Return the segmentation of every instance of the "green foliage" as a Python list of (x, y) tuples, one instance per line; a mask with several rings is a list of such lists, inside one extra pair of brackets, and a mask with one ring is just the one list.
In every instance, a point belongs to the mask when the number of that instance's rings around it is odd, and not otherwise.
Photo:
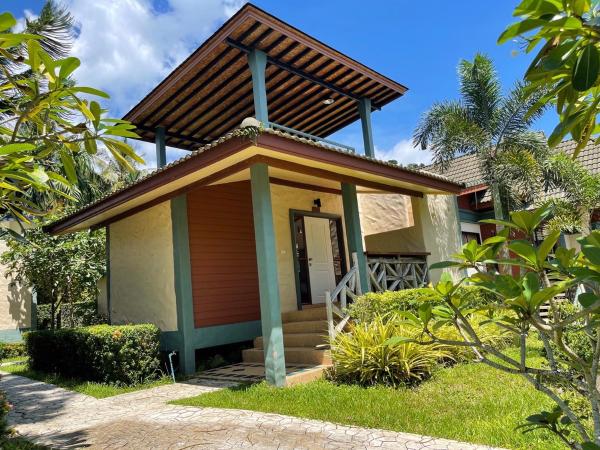
[(54, 313), (54, 320), (50, 322), (51, 326), (56, 325), (56, 316), (62, 305), (83, 301), (95, 301), (98, 292), (97, 282), (104, 275), (106, 262), (104, 231), (72, 233), (58, 236), (53, 236), (44, 232), (39, 226), (28, 230), (24, 234), (27, 242), (11, 237), (7, 239), (8, 249), (0, 258), (7, 268), (7, 274), (11, 275), (15, 281), (26, 286), (32, 286), (36, 291), (39, 304), (49, 303)]
[[(81, 63), (77, 58), (66, 56), (66, 47), (60, 42), (70, 30), (72, 18), (65, 10), (51, 6), (43, 9), (40, 19), (27, 23), (29, 33), (12, 33), (16, 20), (10, 13), (0, 15), (0, 63), (2, 69), (0, 77), (0, 155), (2, 159), (0, 166), (0, 213), (27, 223), (31, 216), (46, 214), (32, 199), (32, 193), (49, 192), (67, 199), (72, 198), (64, 191), (77, 183), (74, 155), (85, 152), (94, 156), (100, 143), (120, 165), (130, 168), (130, 160), (144, 162), (122, 138), (139, 138), (134, 126), (122, 120), (107, 118), (98, 100), (108, 97), (105, 93), (91, 87), (78, 85), (72, 77)], [(61, 170), (57, 171), (52, 165), (52, 161), (60, 161)]]
[(22, 342), (10, 343), (0, 342), (0, 361), (7, 358), (13, 358), (26, 356), (26, 351), (25, 344)]
[(442, 169), (446, 168), (452, 159), (463, 154), (476, 154), (486, 183), (491, 187), (496, 219), (505, 219), (508, 215), (508, 210), (516, 208), (533, 199), (539, 188), (544, 162), (549, 153), (542, 134), (529, 130), (541, 113), (541, 109), (527, 115), (528, 110), (538, 101), (543, 92), (530, 94), (525, 84), (518, 82), (507, 96), (503, 96), (501, 83), (491, 60), (483, 54), (477, 54), (472, 61), (462, 60), (459, 65), (460, 100), (435, 103), (424, 115), (415, 130), (413, 138), (415, 145), (433, 152), (433, 162)]
[[(512, 212), (508, 221), (488, 221), (505, 227), (500, 234), (479, 244), (474, 241), (464, 245), (453, 261), (431, 266), (470, 269), (472, 275), (457, 282), (445, 272), (431, 291), (443, 298), (443, 306), (422, 305), (417, 314), (405, 314), (406, 319), (414, 326), (419, 326), (423, 334), (421, 344), (436, 343), (466, 345), (476, 352), (480, 361), (504, 372), (520, 375), (555, 402), (557, 408), (530, 417), (525, 429), (530, 430), (541, 428), (553, 431), (571, 448), (590, 448), (590, 442), (600, 443), (600, 418), (600, 393), (598, 389), (600, 342), (600, 231), (594, 231), (578, 240), (582, 251), (557, 246), (559, 231), (549, 232), (541, 243), (535, 241), (534, 236), (539, 228), (551, 215), (551, 209)], [(470, 309), (458, 292), (463, 282), (468, 282), (494, 293), (498, 299), (493, 314), (489, 314), (487, 321), (507, 331), (516, 342), (520, 342), (520, 353), (516, 356), (503, 352), (496, 346), (485, 342)], [(527, 336), (538, 335), (544, 345), (546, 361), (543, 365), (532, 364), (526, 349)], [(565, 305), (557, 298), (576, 288), (579, 292), (576, 306)], [(448, 325), (454, 325), (460, 338), (449, 339), (439, 333)], [(482, 270), (486, 266), (498, 265), (508, 268), (507, 274)], [(540, 315), (540, 307), (549, 305), (549, 316), (543, 320)], [(509, 249), (513, 256), (510, 260), (503, 257), (504, 248)], [(569, 402), (575, 392), (578, 401), (576, 406)], [(513, 268), (518, 268), (518, 275), (509, 275)]]
[(334, 366), (331, 373), (332, 378), (338, 381), (370, 385), (381, 384), (395, 386), (417, 382), (422, 380), (431, 374), (438, 361), (452, 358), (450, 352), (442, 345), (424, 346), (412, 341), (390, 342), (391, 338), (397, 335), (408, 336), (419, 334), (419, 330), (406, 325), (401, 324), (396, 320), (385, 320), (380, 317), (375, 317), (371, 322), (356, 324), (349, 333), (339, 333), (332, 344), (331, 349)]
[(144, 325), (115, 326), (101, 325), (71, 329), (32, 331), (25, 334), (25, 341), (31, 369), (70, 378), (109, 383), (132, 385), (154, 379), (160, 375), (159, 338), (160, 331), (155, 325)]
[(600, 130), (596, 122), (600, 100), (599, 80), (600, 62), (599, 50), (600, 44), (600, 36), (597, 32), (600, 18), (597, 3), (586, 0), (563, 1), (559, 0), (523, 0), (514, 11), (514, 16), (519, 17), (520, 21), (508, 27), (499, 38), (499, 43), (503, 43), (518, 37), (524, 41), (526, 53), (537, 51), (525, 75), (526, 80), (530, 81), (530, 92), (542, 92), (546, 93), (529, 109), (529, 114), (537, 114), (538, 109), (549, 103), (554, 103), (561, 120), (548, 139), (548, 143), (553, 146), (561, 142), (563, 138), (569, 134), (579, 143), (575, 151), (575, 157), (592, 137), (597, 137)]
[[(90, 300), (86, 301), (62, 304), (56, 313), (55, 318), (55, 323), (58, 328), (72, 328), (81, 327), (106, 323), (106, 318), (97, 313), (97, 306), (95, 300)], [(37, 325), (37, 329), (47, 329), (51, 328), (52, 312), (52, 304), (44, 304), (42, 305), (37, 305), (36, 311)]]
[[(385, 316), (396, 313), (400, 311), (411, 311), (416, 313), (423, 303), (429, 303), (433, 305), (440, 305), (443, 301), (442, 297), (438, 294), (427, 288), (418, 288), (396, 291), (388, 291), (380, 293), (368, 293), (360, 297), (350, 305), (348, 312), (353, 319), (359, 322), (369, 322), (378, 316)], [(494, 304), (496, 300), (495, 295), (486, 290), (476, 286), (464, 286), (459, 289), (459, 293), (472, 308), (482, 308)]]

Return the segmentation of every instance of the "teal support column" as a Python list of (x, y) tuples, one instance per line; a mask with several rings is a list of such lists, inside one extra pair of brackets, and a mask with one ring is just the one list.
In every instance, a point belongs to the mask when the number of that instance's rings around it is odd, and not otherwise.
[(364, 252), (358, 204), (356, 186), (348, 183), (342, 183), (341, 185), (343, 206), (347, 240), (350, 256), (353, 252), (357, 254), (361, 286), (362, 292), (369, 292), (369, 288), (366, 257)]
[(107, 311), (107, 315), (108, 323), (112, 325), (111, 300), (111, 272), (110, 243), (110, 225), (105, 226), (105, 233), (106, 271), (106, 293)]
[(277, 264), (277, 259), (268, 169), (267, 165), (262, 163), (251, 166), (250, 171), (256, 249), (259, 283), (261, 318), (265, 364), (265, 371), (267, 382), (276, 386), (285, 386), (286, 375), (280, 304)]
[(195, 374), (195, 350), (193, 344), (194, 324), (192, 287), (187, 212), (187, 197), (185, 193), (171, 200), (171, 213), (173, 241), (175, 286), (177, 321), (179, 336), (179, 358), (181, 371), (185, 374)]
[(375, 153), (372, 129), (371, 118), (371, 100), (368, 98), (361, 98), (358, 103), (359, 114), (361, 119), (362, 131), (363, 135), (364, 147), (364, 152), (366, 156), (374, 158), (375, 157)]
[(265, 82), (267, 58), (265, 52), (255, 49), (248, 53), (248, 64), (249, 64), (252, 76), (253, 93), (255, 112), (255, 118), (267, 126), (268, 123), (268, 113), (266, 89), (266, 80)]
[(156, 150), (157, 168), (165, 167), (166, 163), (166, 154), (165, 131), (165, 127), (156, 127), (155, 138)]

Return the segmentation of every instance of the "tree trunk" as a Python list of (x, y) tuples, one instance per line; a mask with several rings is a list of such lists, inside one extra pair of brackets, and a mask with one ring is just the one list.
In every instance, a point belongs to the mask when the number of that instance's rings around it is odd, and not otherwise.
[[(499, 188), (495, 182), (490, 186), (494, 211), (494, 218), (497, 220), (508, 220), (502, 200)], [(506, 245), (503, 245), (500, 251), (500, 257), (503, 259), (509, 259), (509, 254)], [(505, 265), (498, 265), (498, 271), (504, 274), (509, 272), (509, 267)], [(505, 226), (500, 225), (496, 225), (496, 233), (500, 232)]]
[(591, 215), (589, 209), (584, 207), (580, 207), (579, 209), (581, 224), (580, 222), (581, 228), (581, 232), (582, 236), (586, 236), (590, 234), (591, 230)]

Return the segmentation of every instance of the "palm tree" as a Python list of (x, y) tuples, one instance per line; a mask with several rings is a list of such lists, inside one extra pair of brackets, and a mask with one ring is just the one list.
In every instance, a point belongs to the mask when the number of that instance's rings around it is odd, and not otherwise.
[(502, 87), (491, 60), (485, 55), (477, 54), (472, 62), (463, 59), (458, 66), (459, 82), (461, 96), (459, 100), (436, 103), (422, 117), (414, 133), (414, 145), (433, 152), (433, 162), (443, 171), (454, 157), (467, 154), (476, 154), (486, 183), (490, 187), (493, 198), (495, 219), (507, 220), (509, 210), (520, 207), (538, 192), (543, 173), (543, 164), (549, 152), (544, 136), (540, 133), (531, 131), (530, 127), (541, 114), (543, 109), (534, 109), (533, 113), (529, 112), (543, 93), (530, 93), (523, 82), (517, 82), (507, 96), (503, 96)]

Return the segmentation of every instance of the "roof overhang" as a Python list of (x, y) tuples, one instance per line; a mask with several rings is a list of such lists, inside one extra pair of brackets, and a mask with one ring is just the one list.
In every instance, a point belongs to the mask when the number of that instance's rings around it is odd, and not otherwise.
[(339, 52), (251, 4), (246, 4), (123, 118), (136, 125), (142, 140), (154, 142), (156, 127), (164, 127), (167, 145), (187, 149), (195, 149), (233, 130), (247, 117), (255, 116), (251, 76), (246, 54), (253, 49), (263, 50), (267, 55), (266, 86), (270, 121), (300, 131), (324, 138), (360, 118), (355, 100), (369, 97), (373, 109), (378, 109), (401, 96), (407, 88)]
[(252, 139), (232, 133), (170, 165), (158, 170), (135, 183), (111, 194), (85, 207), (74, 213), (48, 225), (43, 229), (54, 234), (65, 233), (103, 226), (202, 186), (246, 180), (250, 178), (250, 165), (264, 163), (268, 165), (271, 184), (282, 184), (303, 189), (340, 193), (340, 182), (356, 184), (359, 193), (394, 193), (420, 197), (426, 194), (458, 194), (463, 186), (440, 177), (392, 165), (349, 152), (341, 151), (275, 131), (269, 130)]

